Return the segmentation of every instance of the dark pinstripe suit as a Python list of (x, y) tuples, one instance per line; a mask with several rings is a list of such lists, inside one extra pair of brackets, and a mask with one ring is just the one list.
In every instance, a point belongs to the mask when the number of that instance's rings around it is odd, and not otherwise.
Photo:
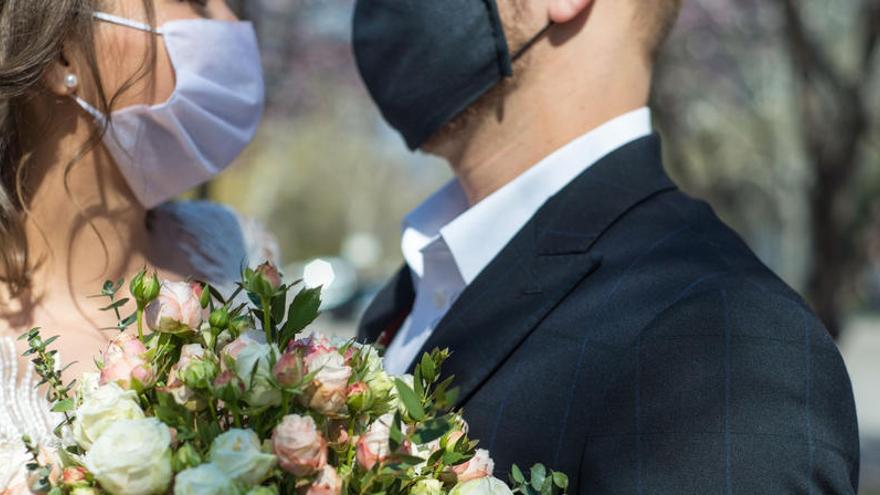
[[(858, 434), (850, 381), (836, 347), (804, 302), (757, 259), (745, 244), (703, 204), (680, 193), (662, 170), (659, 139), (650, 137), (629, 144), (600, 161), (551, 199), (461, 296), (424, 348), (449, 347), (455, 352), (443, 372), (455, 375), (462, 394), (460, 403), (476, 437), (494, 454), (498, 473), (505, 478), (511, 464), (544, 462), (571, 475), (573, 494), (722, 494), (855, 493), (858, 474)], [(398, 325), (413, 301), (410, 273), (403, 269), (369, 308), (359, 335), (364, 340), (376, 340), (383, 331)]]

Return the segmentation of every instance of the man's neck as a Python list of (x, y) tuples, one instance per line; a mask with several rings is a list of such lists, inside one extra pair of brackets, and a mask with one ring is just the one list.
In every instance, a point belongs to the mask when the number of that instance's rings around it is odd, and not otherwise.
[(471, 124), (469, 129), (463, 129), (454, 148), (449, 148), (440, 153), (446, 158), (472, 205), (477, 203), (513, 180), (559, 148), (614, 118), (647, 105), (650, 82), (648, 70), (638, 64), (630, 64), (630, 74), (624, 69), (597, 73), (590, 80), (557, 78), (563, 68), (544, 70), (504, 99), (492, 115)]

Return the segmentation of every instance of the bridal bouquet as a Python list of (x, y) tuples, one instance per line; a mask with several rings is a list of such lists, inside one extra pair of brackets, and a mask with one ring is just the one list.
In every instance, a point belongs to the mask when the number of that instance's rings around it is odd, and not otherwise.
[[(256, 270), (246, 270), (236, 292), (227, 298), (205, 283), (162, 281), (142, 271), (130, 283), (131, 298), (116, 298), (124, 282), (106, 283), (100, 296), (109, 299), (105, 310), (115, 312), (119, 321), (113, 341), (96, 362), (97, 371), (64, 385), (51, 345), (55, 338), (44, 340), (36, 328), (24, 336), (53, 408), (63, 419), (55, 431), (58, 441), (48, 458), (29, 438), (24, 439), (33, 461), (29, 466), (33, 491), (52, 494), (91, 495), (101, 494), (250, 495), (290, 494), (313, 495), (369, 494), (402, 495), (563, 494), (567, 488), (567, 477), (538, 465), (525, 474), (514, 465), (510, 486), (493, 477), (493, 462), (488, 452), (478, 448), (460, 414), (449, 411), (456, 397), (450, 381), (438, 378), (448, 351), (436, 350), (423, 356), (412, 376), (390, 377), (384, 370), (377, 348), (303, 332), (318, 316), (320, 289), (301, 289), (288, 306), (288, 293), (299, 284), (286, 285), (275, 267), (265, 263)], [(132, 300), (138, 305), (135, 313), (124, 318), (119, 312)]]

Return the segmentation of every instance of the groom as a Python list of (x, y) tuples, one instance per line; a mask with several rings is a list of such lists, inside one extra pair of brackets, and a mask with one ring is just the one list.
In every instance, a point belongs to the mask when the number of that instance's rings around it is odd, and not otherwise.
[(401, 133), (410, 147), (446, 158), (457, 178), (412, 212), (404, 222), (402, 245), (406, 265), (366, 311), (359, 338), (388, 344), (386, 361), (390, 371), (404, 373), (421, 351), (447, 347), (454, 351), (443, 372), (456, 376), (462, 406), (472, 433), (496, 458), (496, 474), (504, 478), (513, 462), (523, 467), (540, 461), (571, 476), (571, 493), (592, 494), (801, 494), (853, 494), (857, 488), (859, 445), (851, 384), (835, 345), (802, 299), (766, 268), (708, 206), (681, 193), (663, 171), (660, 139), (652, 130), (648, 103), (654, 54), (677, 15), (679, 0), (358, 0), (354, 23), (354, 49), (361, 74), (385, 118)]

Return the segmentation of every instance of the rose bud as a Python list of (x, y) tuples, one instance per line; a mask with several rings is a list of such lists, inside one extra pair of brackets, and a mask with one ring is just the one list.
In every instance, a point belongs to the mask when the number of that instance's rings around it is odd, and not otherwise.
[(362, 411), (368, 409), (372, 402), (372, 395), (369, 388), (366, 383), (361, 381), (353, 384), (348, 387), (347, 396), (347, 403), (350, 409), (354, 411)]
[(452, 467), (452, 471), (456, 474), (459, 483), (465, 483), (472, 480), (492, 476), (494, 468), (494, 462), (491, 458), (488, 451), (484, 449), (478, 449), (473, 457), (468, 461), (462, 464)]
[(298, 385), (302, 382), (304, 376), (305, 366), (300, 356), (294, 352), (286, 352), (279, 359), (273, 369), (273, 373), (278, 383), (283, 387), (292, 387)]
[(209, 318), (209, 322), (212, 327), (222, 330), (227, 328), (229, 324), (229, 314), (228, 310), (225, 306), (214, 310), (211, 314)]
[(155, 372), (150, 364), (143, 358), (147, 350), (141, 341), (134, 337), (127, 334), (120, 334), (112, 340), (103, 354), (103, 365), (101, 371), (99, 384), (103, 385), (114, 382), (127, 389), (131, 387), (134, 379), (144, 386), (151, 386), (155, 380)]
[(255, 271), (273, 290), (279, 289), (282, 284), (282, 277), (279, 271), (274, 265), (267, 261), (257, 267)]
[(311, 475), (326, 465), (328, 452), (326, 441), (318, 431), (314, 420), (310, 417), (305, 417), (297, 415), (287, 415), (273, 431), (272, 439), (273, 450), (282, 469), (299, 477)]
[(62, 483), (68, 487), (73, 487), (76, 485), (87, 483), (87, 477), (88, 472), (84, 467), (78, 466), (65, 467), (62, 473)]
[(137, 303), (139, 308), (143, 309), (146, 305), (158, 296), (161, 284), (155, 272), (152, 274), (148, 274), (143, 270), (132, 279), (129, 287), (130, 292)]
[(344, 357), (334, 350), (322, 353), (314, 352), (305, 358), (306, 372), (314, 377), (308, 393), (300, 397), (306, 401), (305, 405), (325, 415), (331, 415), (342, 412), (347, 407), (348, 383), (353, 369), (345, 365)]
[(192, 411), (200, 410), (206, 405), (203, 399), (199, 398), (194, 392), (194, 388), (207, 388), (217, 372), (217, 367), (215, 363), (207, 359), (205, 349), (199, 344), (190, 344), (182, 346), (180, 359), (170, 368), (167, 385), (161, 391), (171, 394), (176, 403), (183, 406)]
[(357, 458), (358, 464), (366, 470), (370, 470), (378, 463), (384, 462), (390, 455), (390, 446), (389, 442), (390, 434), (390, 426), (394, 417), (392, 414), (385, 414), (369, 426), (367, 433), (359, 438), (357, 444)]
[(245, 391), (245, 387), (243, 383), (232, 370), (226, 370), (218, 374), (213, 383), (213, 392), (216, 397), (226, 402), (235, 402), (240, 400)]
[(336, 471), (332, 466), (327, 465), (320, 470), (317, 477), (305, 491), (305, 495), (340, 495), (342, 490), (343, 481)]
[(200, 303), (200, 296), (201, 286), (197, 284), (191, 284), (184, 282), (166, 282), (162, 284), (158, 297), (146, 307), (146, 318), (148, 325), (153, 331), (162, 333), (179, 334), (198, 331), (203, 319), (203, 310)]

